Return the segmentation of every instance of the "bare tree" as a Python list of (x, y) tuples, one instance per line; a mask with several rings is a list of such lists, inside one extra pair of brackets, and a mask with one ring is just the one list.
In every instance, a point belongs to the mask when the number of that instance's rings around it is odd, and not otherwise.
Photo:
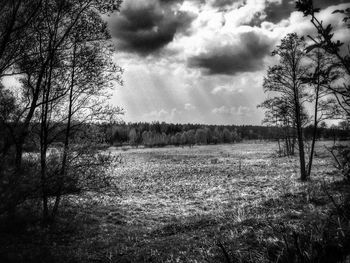
[(340, 73), (334, 66), (334, 60), (321, 49), (319, 47), (308, 54), (311, 61), (309, 72), (304, 80), (306, 85), (310, 86), (310, 102), (313, 102), (313, 128), (309, 158), (307, 166), (307, 173), (310, 177), (314, 153), (317, 131), (320, 123), (325, 120), (338, 118), (341, 114), (341, 110), (337, 102), (334, 97), (330, 87), (335, 79), (337, 79)]
[[(57, 134), (64, 134), (62, 159), (57, 178), (54, 180), (55, 188), (55, 200), (50, 218), (53, 219), (57, 213), (64, 187), (67, 180), (67, 176), (70, 172), (71, 160), (79, 157), (73, 156), (70, 147), (70, 139), (81, 126), (87, 122), (104, 121), (111, 121), (110, 117), (121, 112), (120, 108), (111, 108), (107, 103), (110, 96), (109, 90), (113, 87), (114, 82), (121, 84), (120, 74), (122, 70), (111, 61), (112, 51), (105, 41), (108, 34), (105, 27), (97, 28), (95, 25), (95, 32), (85, 27), (85, 21), (81, 21), (73, 31), (74, 33), (60, 58), (61, 64), (54, 69), (55, 73), (51, 81), (53, 85), (53, 89), (47, 89), (48, 95), (42, 103), (43, 109), (40, 114), (42, 118), (41, 126), (45, 133), (40, 133), (41, 145), (42, 150), (41, 155), (42, 162), (41, 166), (43, 189), (43, 204), (44, 218), (47, 218), (49, 209), (47, 202), (48, 194), (45, 192), (48, 187), (44, 185), (47, 180), (46, 163), (47, 149), (49, 145), (57, 136)], [(56, 130), (49, 127), (52, 122), (51, 116), (55, 116), (53, 125), (66, 122), (65, 128)], [(48, 136), (52, 137), (51, 142), (47, 140)]]
[(277, 93), (281, 99), (285, 101), (289, 107), (293, 110), (296, 131), (298, 142), (300, 165), (300, 177), (303, 181), (307, 179), (304, 144), (302, 127), (305, 120), (303, 112), (303, 105), (307, 100), (307, 95), (304, 89), (302, 79), (306, 77), (307, 72), (307, 68), (304, 64), (304, 60), (306, 59), (305, 44), (304, 38), (294, 33), (288, 35), (281, 40), (281, 44), (274, 50), (272, 54), (279, 57), (279, 64), (269, 68), (267, 73), (267, 77), (264, 80), (264, 91)]
[[(70, 0), (60, 1), (42, 0), (37, 7), (36, 14), (26, 28), (25, 32), (28, 40), (19, 59), (13, 62), (14, 68), (12, 74), (20, 74), (22, 84), (20, 97), (17, 101), (20, 105), (20, 109), (16, 111), (16, 116), (12, 118), (12, 124), (7, 126), (13, 136), (11, 142), (15, 147), (14, 175), (11, 179), (10, 185), (16, 186), (22, 173), (22, 164), (23, 146), (28, 136), (33, 120), (40, 120), (39, 138), (40, 142), (40, 162), (44, 217), (47, 217), (48, 213), (46, 186), (47, 180), (47, 154), (48, 146), (53, 139), (54, 124), (60, 121), (68, 121), (67, 130), (71, 133), (73, 116), (84, 116), (85, 120), (100, 120), (106, 112), (111, 113), (113, 109), (102, 110), (104, 101), (102, 87), (111, 80), (108, 76), (115, 73), (119, 76), (120, 71), (119, 67), (113, 67), (100, 55), (109, 48), (102, 48), (101, 43), (109, 39), (106, 22), (102, 20), (101, 14), (107, 14), (118, 10), (121, 0), (111, 0), (107, 1), (91, 0), (74, 1)], [(62, 110), (63, 105), (69, 105), (68, 116), (63, 119), (55, 119), (54, 114)], [(75, 62), (71, 61), (73, 51), (82, 53), (85, 47), (85, 55), (80, 55), (79, 70)], [(13, 203), (8, 206), (13, 207), (20, 195), (13, 199)], [(10, 49), (4, 47), (4, 57)], [(109, 71), (104, 73), (107, 67)], [(116, 81), (121, 80), (117, 76)]]

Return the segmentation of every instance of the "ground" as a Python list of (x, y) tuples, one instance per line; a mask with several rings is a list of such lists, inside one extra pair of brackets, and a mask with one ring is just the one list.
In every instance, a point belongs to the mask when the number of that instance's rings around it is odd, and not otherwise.
[[(324, 142), (318, 142), (311, 181), (305, 183), (299, 180), (298, 157), (278, 157), (276, 143), (254, 142), (233, 144), (204, 146), (139, 149), (110, 149), (106, 151), (122, 155), (122, 161), (109, 168), (114, 177), (110, 186), (99, 193), (90, 192), (80, 196), (69, 196), (64, 200), (65, 208), (61, 214), (59, 227), (55, 230), (46, 230), (51, 234), (48, 242), (47, 233), (37, 234), (36, 229), (26, 229), (26, 236), (31, 233), (30, 241), (39, 240), (44, 247), (36, 253), (40, 256), (44, 249), (47, 258), (55, 258), (57, 262), (119, 262), (263, 262), (276, 261), (288, 247), (287, 232), (308, 231), (307, 227), (326, 218), (332, 206), (326, 187), (342, 181), (332, 164), (332, 160), (323, 147)], [(8, 259), (16, 259), (16, 251), (23, 249), (23, 256), (37, 257), (35, 253), (25, 252), (28, 247), (26, 241), (14, 245), (10, 238), (6, 238)], [(335, 202), (339, 196), (332, 192)]]

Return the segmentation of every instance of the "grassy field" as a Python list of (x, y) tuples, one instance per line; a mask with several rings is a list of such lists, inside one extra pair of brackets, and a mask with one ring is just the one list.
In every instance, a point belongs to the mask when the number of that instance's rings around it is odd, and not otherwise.
[[(288, 233), (308, 232), (312, 225), (322, 224), (326, 220), (333, 205), (323, 186), (325, 180), (335, 202), (342, 197), (332, 186), (339, 185), (340, 177), (332, 165), (332, 160), (323, 148), (324, 142), (318, 142), (311, 182), (304, 183), (299, 182), (298, 157), (278, 157), (275, 153), (278, 146), (274, 143), (242, 143), (230, 145), (197, 146), (189, 148), (131, 149), (124, 151), (111, 149), (112, 154), (122, 154), (122, 163), (109, 168), (114, 177), (111, 186), (101, 193), (88, 193), (83, 196), (70, 196), (64, 200), (66, 208), (61, 215), (59, 229), (51, 230), (49, 242), (46, 233), (39, 234), (33, 229), (26, 229), (26, 236), (31, 233), (30, 241), (38, 240), (47, 258), (55, 258), (57, 262), (268, 262), (275, 262), (282, 258), (288, 248)], [(14, 255), (18, 249), (29, 250), (23, 256), (35, 258), (35, 254), (26, 243), (13, 245), (7, 238), (9, 244), (7, 248)]]

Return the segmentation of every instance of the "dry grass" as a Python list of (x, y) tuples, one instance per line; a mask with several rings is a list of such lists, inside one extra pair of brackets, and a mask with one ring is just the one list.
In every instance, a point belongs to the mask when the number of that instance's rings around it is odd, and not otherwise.
[[(124, 163), (110, 169), (114, 176), (113, 186), (102, 194), (90, 193), (79, 197), (71, 196), (65, 200), (67, 207), (61, 218), (65, 229), (74, 229), (74, 232), (68, 232), (64, 241), (56, 241), (54, 246), (49, 244), (51, 253), (65, 259), (64, 255), (74, 262), (227, 262), (226, 253), (233, 262), (267, 262), (272, 258), (276, 258), (281, 249), (283, 238), (275, 232), (279, 225), (289, 229), (301, 227), (306, 221), (321, 220), (325, 217), (331, 205), (320, 189), (323, 180), (330, 182), (339, 180), (331, 164), (331, 159), (325, 154), (321, 142), (318, 147), (311, 182), (303, 183), (298, 180), (298, 161), (296, 157), (277, 157), (274, 153), (277, 146), (272, 143), (243, 143), (232, 145), (198, 146), (191, 148), (134, 149), (122, 152)], [(71, 224), (80, 224), (75, 229)]]

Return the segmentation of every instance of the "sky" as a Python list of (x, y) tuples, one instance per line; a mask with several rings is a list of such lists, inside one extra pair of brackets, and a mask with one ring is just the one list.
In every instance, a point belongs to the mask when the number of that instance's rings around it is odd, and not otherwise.
[[(241, 125), (245, 124), (260, 125), (264, 115), (263, 110), (256, 108), (266, 97), (263, 91), (262, 84), (267, 68), (277, 62), (276, 58), (271, 57), (271, 52), (287, 33), (295, 32), (301, 35), (314, 34), (314, 29), (308, 18), (295, 11), (294, 1), (286, 0), (124, 0), (121, 11), (108, 19), (109, 27), (116, 47), (115, 62), (124, 69), (123, 79), (124, 85), (115, 87), (112, 103), (123, 108), (126, 114), (121, 118), (127, 122), (143, 122), (162, 121), (174, 123), (200, 123), (204, 124)], [(350, 0), (314, 0), (314, 6), (322, 8), (317, 17), (326, 24), (331, 23), (336, 29), (335, 38), (348, 43), (350, 36), (348, 29), (343, 28), (340, 14), (331, 14), (335, 10), (350, 7)]]

